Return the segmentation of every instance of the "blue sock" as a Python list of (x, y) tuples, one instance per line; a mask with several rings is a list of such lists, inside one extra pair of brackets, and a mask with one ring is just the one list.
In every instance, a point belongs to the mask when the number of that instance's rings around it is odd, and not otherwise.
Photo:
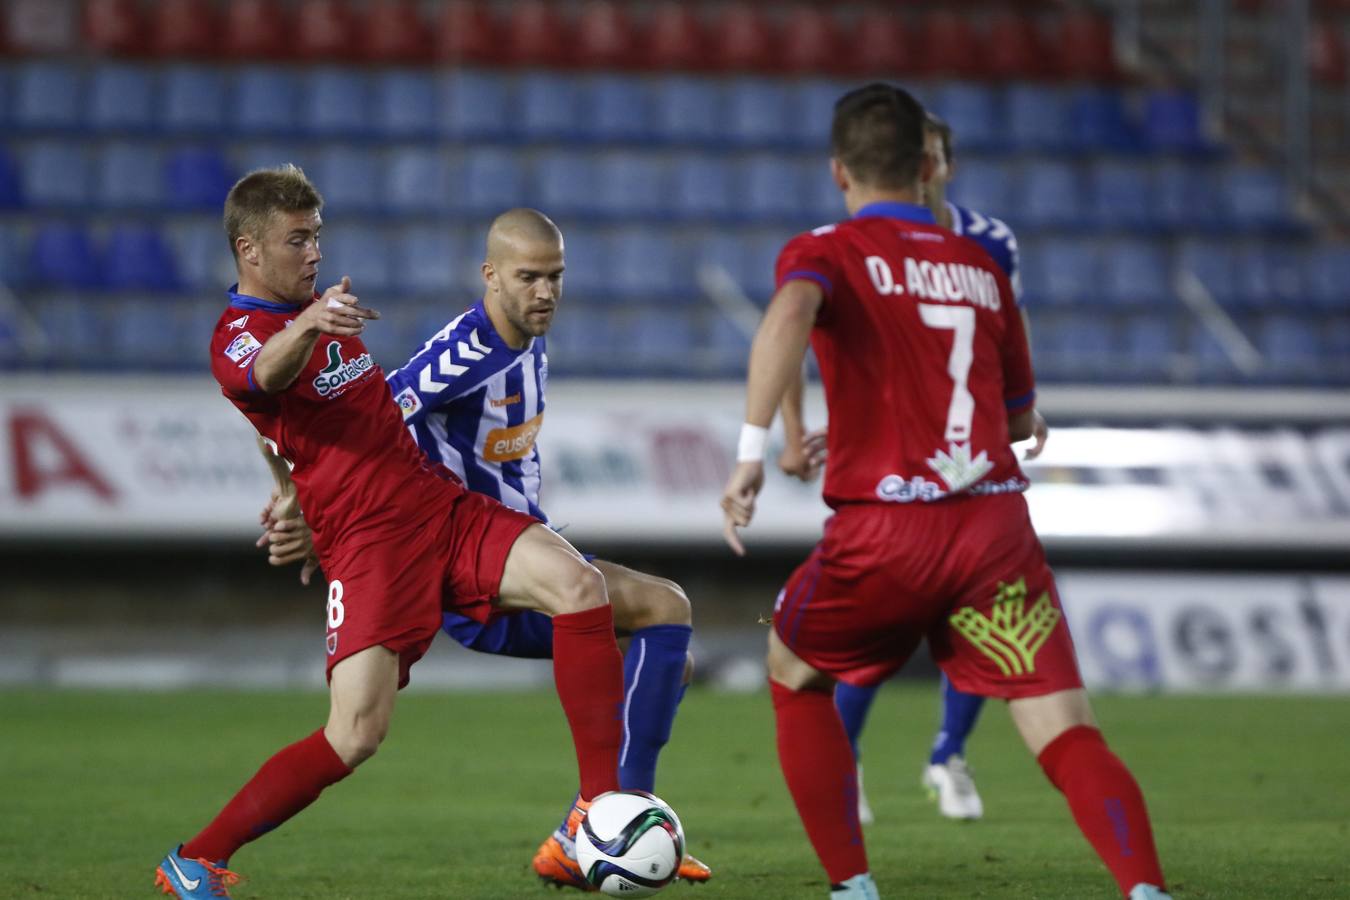
[(964, 743), (974, 727), (985, 700), (983, 696), (961, 692), (952, 686), (944, 674), (942, 678), (942, 726), (935, 739), (930, 759), (931, 764), (944, 764), (952, 755), (964, 755)]
[(660, 752), (669, 739), (675, 714), (684, 692), (683, 677), (692, 629), (688, 626), (667, 624), (647, 627), (634, 632), (625, 659), (624, 675), (623, 738), (620, 754), (619, 783), (624, 790), (654, 791), (656, 763)]
[(857, 687), (841, 681), (836, 684), (834, 696), (836, 706), (853, 750), (855, 760), (860, 757), (859, 740), (871, 706), (880, 685), (865, 687)]

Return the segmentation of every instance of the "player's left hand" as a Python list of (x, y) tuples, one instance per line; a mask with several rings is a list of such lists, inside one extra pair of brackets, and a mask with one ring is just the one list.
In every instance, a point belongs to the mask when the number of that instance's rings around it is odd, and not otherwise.
[(274, 520), (263, 537), (269, 550), (269, 564), (276, 566), (283, 566), (304, 560), (300, 578), (302, 583), (308, 585), (312, 575), (318, 566), (317, 558), (314, 552), (311, 531), (303, 519), (298, 515), (292, 518)]
[(796, 447), (785, 446), (779, 457), (778, 463), (781, 471), (788, 476), (796, 478), (805, 483), (813, 482), (818, 476), (825, 462), (827, 453), (827, 429), (823, 428), (808, 433)]
[(1040, 456), (1047, 442), (1049, 430), (1047, 422), (1039, 410), (1034, 410), (1033, 415), (1033, 435), (1034, 443), (1032, 447), (1027, 450), (1024, 456), (1024, 460), (1033, 460)]
[(739, 556), (744, 556), (746, 551), (736, 528), (748, 526), (753, 518), (755, 500), (764, 483), (764, 469), (762, 461), (738, 462), (725, 487), (721, 503), (724, 514), (724, 537), (733, 552)]

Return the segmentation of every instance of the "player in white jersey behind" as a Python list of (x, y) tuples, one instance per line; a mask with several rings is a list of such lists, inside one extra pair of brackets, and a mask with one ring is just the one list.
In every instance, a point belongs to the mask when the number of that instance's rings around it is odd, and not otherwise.
[[(545, 337), (562, 296), (565, 251), (561, 232), (547, 216), (533, 209), (514, 209), (497, 216), (489, 231), (482, 270), (485, 298), (449, 322), (401, 367), (387, 375), (388, 386), (417, 445), (430, 461), (447, 466), (469, 489), (547, 522), (540, 504), (542, 473), (536, 439), (543, 422), (548, 366)], [(619, 636), (628, 638), (619, 778), (622, 789), (653, 791), (658, 754), (669, 737), (674, 717), (693, 668), (688, 649), (693, 623), (689, 601), (679, 584), (602, 560), (591, 560), (604, 577)], [(551, 621), (544, 615), (506, 615), (484, 624), (464, 616), (446, 614), (442, 628), (469, 650), (528, 658), (551, 658), (553, 643)], [(555, 885), (586, 887), (575, 857), (573, 838), (586, 806), (573, 804), (558, 829), (539, 847), (532, 864), (540, 878)], [(270, 521), (264, 513), (273, 564), (286, 564), (307, 554), (307, 530), (302, 521)], [(712, 870), (693, 856), (684, 857), (679, 876), (688, 881), (708, 881)]]
[[(939, 117), (929, 111), (925, 129), (925, 151), (931, 162), (931, 176), (923, 183), (923, 199), (939, 225), (978, 243), (1008, 276), (1028, 334), (1030, 326), (1023, 302), (1018, 244), (1011, 228), (1001, 220), (947, 200), (947, 187), (955, 172), (951, 128)], [(983, 804), (965, 757), (965, 743), (973, 730), (986, 698), (957, 690), (943, 674), (941, 678), (941, 721), (920, 781), (944, 817), (960, 820), (976, 820), (983, 816)], [(778, 461), (781, 471), (806, 483), (815, 480), (823, 465), (826, 430), (807, 431), (802, 412), (803, 382), (798, 382), (785, 398), (782, 410), (786, 440)], [(840, 682), (835, 691), (836, 703), (859, 765), (858, 797), (860, 821), (870, 825), (875, 818), (863, 788), (861, 758), (861, 734), (880, 685), (863, 687)], [(1023, 458), (1034, 459), (1041, 453), (1048, 437), (1048, 425), (1038, 410), (1034, 415), (1034, 442)]]

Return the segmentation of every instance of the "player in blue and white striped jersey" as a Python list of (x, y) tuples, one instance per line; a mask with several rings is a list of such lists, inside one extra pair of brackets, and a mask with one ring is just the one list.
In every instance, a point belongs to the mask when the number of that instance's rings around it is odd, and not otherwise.
[[(562, 235), (552, 221), (536, 210), (516, 209), (501, 214), (490, 228), (482, 274), (486, 289), (483, 300), (449, 322), (402, 367), (387, 375), (389, 387), (417, 444), (429, 459), (447, 466), (471, 488), (547, 522), (540, 504), (541, 466), (536, 440), (544, 418), (548, 366), (545, 338), (562, 295), (564, 252)], [(605, 579), (617, 631), (630, 639), (625, 657), (625, 696), (619, 779), (623, 789), (653, 791), (658, 754), (669, 738), (675, 713), (692, 670), (690, 604), (678, 584), (606, 561), (592, 560)], [(443, 629), (465, 647), (485, 652), (531, 658), (551, 658), (553, 651), (552, 623), (546, 615), (514, 612), (485, 625), (457, 614), (445, 614)], [(574, 807), (537, 853), (532, 864), (540, 877), (553, 883), (585, 887), (572, 844), (581, 811)], [(690, 855), (680, 863), (680, 878), (706, 882), (712, 870)]]
[[(926, 151), (933, 161), (933, 176), (924, 183), (925, 201), (940, 226), (976, 241), (1008, 276), (1020, 308), (1023, 300), (1018, 247), (1014, 233), (1004, 221), (948, 201), (945, 188), (953, 173), (952, 133), (946, 122), (929, 112), (925, 132)], [(942, 683), (942, 721), (921, 780), (937, 802), (941, 815), (957, 819), (979, 819), (982, 815), (982, 803), (964, 758), (964, 745), (983, 706), (984, 697), (957, 691), (943, 676)], [(782, 408), (787, 442), (778, 466), (786, 473), (807, 482), (815, 477), (823, 460), (823, 430), (808, 435), (801, 420), (800, 387)], [(856, 756), (860, 756), (860, 737), (878, 686), (862, 688), (840, 682), (835, 690), (836, 703)], [(1034, 424), (1034, 444), (1025, 456), (1033, 460), (1041, 451), (1049, 432), (1044, 419), (1037, 411)], [(859, 764), (859, 812), (863, 823), (872, 821), (872, 813), (862, 789)], [(1023, 321), (1029, 335), (1030, 325), (1023, 307)]]

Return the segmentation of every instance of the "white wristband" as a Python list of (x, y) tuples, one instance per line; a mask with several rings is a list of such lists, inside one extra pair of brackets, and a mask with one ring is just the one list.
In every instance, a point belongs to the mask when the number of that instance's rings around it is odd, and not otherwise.
[(767, 428), (745, 423), (741, 428), (738, 444), (736, 462), (758, 462), (763, 460), (767, 443), (769, 432)]

